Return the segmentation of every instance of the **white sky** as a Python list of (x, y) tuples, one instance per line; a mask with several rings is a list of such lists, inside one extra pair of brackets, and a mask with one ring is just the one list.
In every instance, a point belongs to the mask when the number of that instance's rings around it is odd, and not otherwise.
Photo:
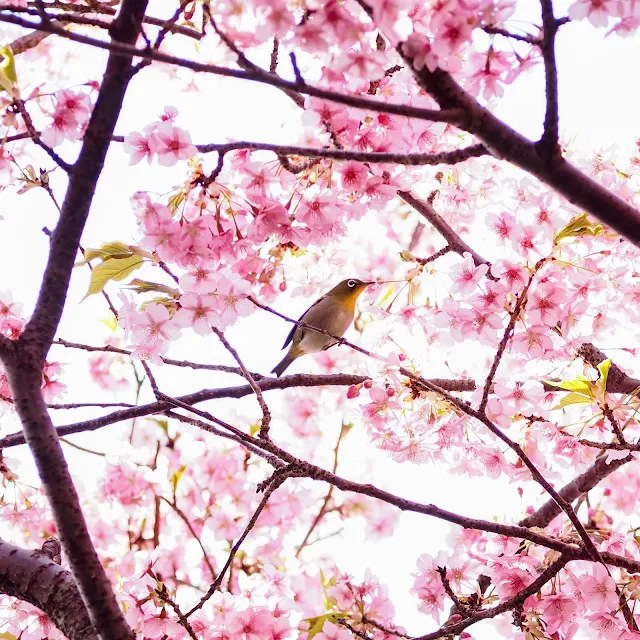
[[(640, 132), (637, 62), (640, 58), (640, 39), (606, 38), (587, 24), (570, 24), (561, 29), (557, 45), (560, 86), (561, 129), (565, 135), (577, 135), (578, 146), (630, 145)], [(168, 103), (181, 109), (178, 124), (190, 129), (194, 142), (223, 142), (227, 137), (275, 142), (295, 141), (290, 132), (298, 119), (298, 110), (279, 91), (257, 84), (201, 76), (202, 93), (167, 96), (163, 74), (147, 70), (131, 86), (116, 132), (125, 134), (154, 120)], [(470, 516), (509, 522), (521, 513), (515, 487), (475, 478), (444, 477), (433, 467), (394, 464), (368, 442), (366, 435), (355, 430), (347, 437), (342, 456), (344, 473), (358, 480), (357, 469), (364, 450), (374, 462), (376, 485), (399, 495), (446, 508)], [(434, 624), (416, 613), (417, 602), (408, 592), (417, 557), (424, 552), (435, 553), (446, 546), (444, 539), (450, 528), (436, 520), (411, 514), (403, 516), (397, 535), (383, 542), (362, 542), (360, 533), (347, 525), (345, 543), (330, 545), (339, 567), (359, 574), (367, 566), (390, 586), (398, 623), (407, 625), (412, 633), (426, 633)], [(45, 192), (34, 190), (20, 197), (8, 189), (1, 194), (3, 220), (0, 224), (0, 290), (9, 289), (31, 309), (47, 254), (47, 239), (40, 229), (55, 225), (56, 214)], [(132, 168), (118, 145), (113, 145), (98, 187), (91, 215), (82, 242), (92, 248), (109, 240), (134, 241), (134, 227), (128, 197), (136, 190), (165, 191), (183, 178), (182, 167), (171, 169), (141, 165)], [(280, 347), (290, 327), (270, 314), (258, 312), (227, 333), (250, 369), (267, 373), (280, 358)], [(541, 67), (509, 88), (496, 113), (525, 135), (538, 137), (544, 110)], [(80, 303), (88, 282), (87, 270), (74, 276), (59, 336), (76, 341), (98, 345), (107, 333), (96, 322), (96, 317), (108, 317), (100, 295)], [(217, 346), (215, 337), (204, 339), (190, 337), (168, 355), (196, 360), (233, 364), (228, 355)], [(174, 395), (217, 384), (213, 376), (204, 378), (166, 367), (158, 371), (160, 386)], [(90, 485), (99, 467), (98, 458), (64, 447), (75, 476)], [(65, 380), (70, 389), (65, 402), (98, 399), (99, 392), (86, 381), (81, 364)], [(76, 437), (74, 441), (102, 451), (111, 449), (108, 429)], [(310, 304), (307, 299), (281, 297), (274, 306), (295, 318)], [(99, 413), (95, 411), (56, 412), (55, 424), (67, 424)], [(101, 56), (83, 50), (83, 55), (74, 60), (80, 75), (86, 74)], [(63, 361), (82, 363), (86, 358), (57, 348), (52, 354)], [(17, 425), (3, 416), (0, 435), (14, 431)], [(539, 3), (527, 0), (519, 8), (533, 11), (536, 20)], [(27, 459), (20, 472), (25, 479), (32, 477), (31, 464)], [(493, 637), (489, 630), (483, 635), (479, 625), (473, 628), (474, 638)], [(26, 449), (7, 451), (9, 456), (25, 458)], [(291, 372), (308, 370), (302, 360), (292, 366)], [(219, 402), (214, 412), (224, 416)], [(276, 403), (273, 393), (266, 400)], [(560, 2), (555, 14), (562, 15)]]

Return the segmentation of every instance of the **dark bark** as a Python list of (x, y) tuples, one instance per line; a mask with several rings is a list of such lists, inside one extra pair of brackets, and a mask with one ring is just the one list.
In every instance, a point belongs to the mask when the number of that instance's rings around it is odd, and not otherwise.
[(69, 640), (98, 640), (98, 635), (94, 630), (79, 592), (71, 573), (52, 560), (46, 553), (40, 550), (30, 550), (21, 548), (0, 540), (0, 592), (30, 603), (45, 612), (60, 631), (66, 635)]

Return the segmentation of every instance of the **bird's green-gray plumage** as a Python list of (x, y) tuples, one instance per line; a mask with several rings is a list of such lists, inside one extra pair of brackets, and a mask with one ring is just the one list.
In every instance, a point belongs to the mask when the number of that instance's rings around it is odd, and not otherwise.
[[(350, 279), (342, 282), (319, 299), (301, 316), (299, 320), (340, 337), (344, 335), (353, 320), (357, 298), (370, 283), (355, 279)], [(302, 355), (319, 352), (329, 348), (338, 342), (335, 338), (306, 327), (295, 325), (289, 333), (282, 348), (291, 345), (287, 353), (282, 360), (272, 371), (279, 377), (292, 362)]]

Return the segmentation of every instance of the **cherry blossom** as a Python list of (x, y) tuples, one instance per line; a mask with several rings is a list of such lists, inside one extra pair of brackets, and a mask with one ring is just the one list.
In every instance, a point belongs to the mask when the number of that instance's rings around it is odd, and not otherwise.
[[(554, 103), (535, 121), (543, 140), (504, 146), (517, 135), (500, 121), (503, 106), (536, 76), (553, 98), (548, 18), (513, 0), (410, 0), (182, 3), (173, 19), (150, 5), (141, 34), (121, 43), (109, 23), (127, 3), (88, 15), (80, 2), (50, 3), (33, 35), (21, 33), (27, 3), (13, 0), (4, 9), (7, 35), (2, 67), (0, 185), (7, 200), (0, 224), (24, 226), (29, 268), (46, 270), (45, 287), (0, 292), (1, 515), (7, 537), (39, 559), (43, 539), (56, 534), (65, 463), (74, 482), (62, 495), (88, 525), (84, 545), (93, 547), (130, 632), (144, 638), (239, 640), (345, 640), (356, 636), (376, 640), (437, 634), (472, 638), (478, 620), (497, 638), (637, 638), (632, 620), (640, 595), (635, 516), (638, 493), (637, 307), (640, 300), (638, 247), (615, 233), (623, 223), (580, 194), (594, 189), (612, 210), (640, 206), (640, 143), (630, 134), (626, 147), (596, 148), (575, 131), (566, 105), (565, 60), (558, 58), (560, 132), (553, 130)], [(376, 281), (357, 301), (348, 342), (297, 362), (297, 373), (276, 380), (264, 362), (276, 338), (265, 330), (267, 317), (288, 332), (288, 295), (311, 303), (347, 277)], [(554, 2), (558, 33), (582, 29), (607, 43), (635, 37), (639, 24), (635, 0), (572, 0), (565, 8)], [(51, 618), (25, 601), (1, 594), (0, 633), (32, 640), (60, 637), (67, 610)], [(104, 116), (120, 97), (100, 74), (108, 55), (111, 82), (158, 83), (152, 110), (140, 99)], [(233, 86), (254, 81), (267, 86), (263, 98), (237, 100), (237, 123), (222, 121), (218, 108), (236, 102)], [(64, 534), (61, 570), (79, 585), (83, 570)], [(101, 65), (73, 63), (97, 32)], [(360, 571), (357, 538), (382, 550)], [(461, 153), (474, 156), (453, 164), (415, 154)], [(386, 561), (414, 582), (373, 575)], [(121, 146), (131, 163), (123, 179), (114, 161)], [(107, 238), (98, 213), (105, 206), (114, 214)], [(125, 71), (131, 42), (144, 54)], [(394, 607), (408, 593), (414, 604), (405, 628), (406, 607)], [(33, 419), (51, 447), (38, 451)], [(62, 447), (66, 456), (43, 466), (41, 460)], [(88, 279), (99, 294), (80, 301)], [(237, 134), (243, 118), (260, 132)], [(100, 192), (115, 175), (119, 191)], [(308, 147), (285, 152), (270, 142)], [(594, 562), (589, 539), (607, 563)], [(349, 545), (338, 564), (335, 545)], [(2, 287), (15, 286), (10, 267)], [(51, 33), (34, 45), (40, 27)], [(467, 630), (446, 631), (461, 621)]]

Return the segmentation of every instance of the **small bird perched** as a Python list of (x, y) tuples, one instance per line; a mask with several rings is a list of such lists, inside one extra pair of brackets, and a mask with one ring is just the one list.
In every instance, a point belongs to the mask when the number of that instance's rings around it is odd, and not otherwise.
[[(367, 282), (356, 279), (348, 279), (341, 282), (319, 299), (305, 311), (299, 320), (337, 336), (342, 337), (353, 321), (356, 301), (363, 291), (374, 282)], [(291, 330), (286, 339), (283, 348), (291, 343), (289, 350), (280, 363), (277, 364), (271, 372), (280, 377), (285, 370), (294, 360), (303, 355), (323, 351), (338, 343), (336, 339), (303, 326), (295, 325)]]

